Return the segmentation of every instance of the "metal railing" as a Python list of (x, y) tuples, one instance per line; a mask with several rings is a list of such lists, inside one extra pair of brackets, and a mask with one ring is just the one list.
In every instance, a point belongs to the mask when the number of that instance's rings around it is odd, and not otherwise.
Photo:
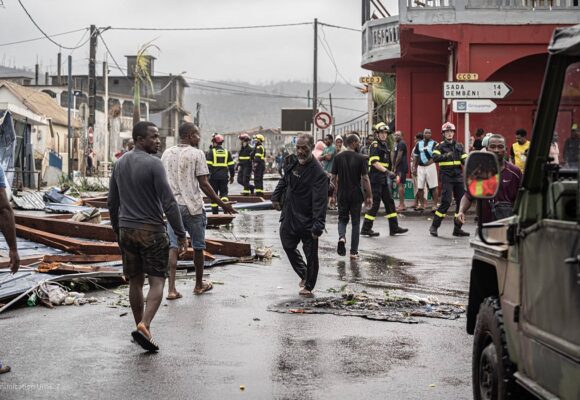
[(454, 0), (406, 0), (407, 4), (407, 8), (452, 8), (454, 5)]
[(371, 39), (370, 46), (371, 48), (375, 48), (387, 46), (392, 44), (399, 43), (400, 37), (399, 23), (396, 22), (391, 24), (374, 26), (370, 28), (370, 35)]
[(565, 9), (576, 10), (580, 11), (580, 0), (467, 0), (465, 7), (470, 9), (477, 8), (514, 9), (534, 10), (539, 9), (545, 10), (558, 9), (558, 10)]

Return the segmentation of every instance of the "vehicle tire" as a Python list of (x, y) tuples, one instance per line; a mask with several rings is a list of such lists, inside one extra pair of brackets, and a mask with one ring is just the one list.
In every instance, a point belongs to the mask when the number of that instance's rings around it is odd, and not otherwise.
[(503, 317), (498, 297), (487, 297), (481, 304), (477, 318), (474, 336), (472, 363), (472, 377), (474, 400), (505, 400), (515, 398), (517, 389), (513, 374), (516, 368), (509, 358), (503, 323)]

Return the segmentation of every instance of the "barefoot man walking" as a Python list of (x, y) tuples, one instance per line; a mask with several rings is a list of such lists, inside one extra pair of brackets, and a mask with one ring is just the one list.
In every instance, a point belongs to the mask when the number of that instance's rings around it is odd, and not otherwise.
[[(136, 325), (136, 330), (132, 332), (133, 339), (147, 351), (156, 351), (160, 348), (151, 336), (150, 325), (161, 303), (166, 275), (169, 251), (169, 242), (165, 228), (164, 213), (167, 217), (178, 241), (180, 252), (184, 252), (186, 247), (185, 233), (177, 204), (169, 186), (164, 168), (160, 160), (152, 155), (158, 152), (160, 144), (158, 129), (152, 122), (141, 121), (134, 126), (132, 134), (136, 147), (123, 155), (115, 165), (110, 181), (108, 203), (112, 226), (117, 235), (118, 242), (122, 253), (124, 274), (129, 280), (129, 299)], [(147, 274), (150, 288), (147, 297), (146, 307), (144, 304), (143, 289), (145, 274)]]

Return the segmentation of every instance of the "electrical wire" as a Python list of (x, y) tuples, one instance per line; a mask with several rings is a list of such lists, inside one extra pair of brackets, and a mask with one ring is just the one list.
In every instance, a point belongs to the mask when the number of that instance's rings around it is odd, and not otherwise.
[[(342, 79), (346, 84), (358, 90), (359, 88), (351, 84), (342, 74), (339, 70), (331, 48), (327, 40), (326, 39), (324, 28), (320, 27), (323, 34), (322, 39), (326, 45), (326, 47), (324, 45), (323, 48), (329, 57), (330, 57), (331, 61), (335, 68), (337, 73)], [(328, 48), (328, 51), (325, 49)]]
[(24, 5), (21, 0), (18, 0), (18, 2), (31, 21), (36, 27), (45, 37), (47, 39), (54, 44), (61, 48), (69, 50), (74, 50), (82, 46), (71, 47), (65, 46), (60, 43), (59, 43), (52, 39), (52, 37), (45, 32), (37, 23), (28, 11)]
[(340, 29), (352, 31), (360, 33), (362, 31), (359, 29), (351, 28), (347, 27), (330, 24), (325, 23), (321, 22), (318, 22), (319, 25), (327, 26), (328, 27)]
[[(25, 43), (42, 40), (46, 39), (46, 36), (43, 36), (35, 38), (21, 40), (12, 42), (4, 43), (0, 43), (0, 47), (4, 47), (7, 46), (20, 44)], [(55, 37), (62, 36), (83, 31), (88, 31), (88, 28), (82, 28), (78, 29), (65, 32), (49, 35), (51, 37)]]
[(123, 73), (124, 71), (117, 62), (109, 48), (103, 37), (100, 33), (100, 28), (96, 31), (99, 32), (98, 36), (102, 42), (108, 54), (111, 58), (119, 71), (123, 74), (124, 78), (129, 82), (132, 83), (132, 81), (124, 74)]
[(228, 30), (234, 30), (257, 29), (268, 28), (287, 27), (291, 26), (312, 25), (314, 22), (301, 22), (299, 23), (276, 24), (262, 25), (241, 26), (221, 27), (217, 27), (195, 28), (191, 27), (177, 28), (169, 28), (161, 27), (163, 28), (141, 27), (110, 27), (111, 30), (139, 31), (205, 31)]

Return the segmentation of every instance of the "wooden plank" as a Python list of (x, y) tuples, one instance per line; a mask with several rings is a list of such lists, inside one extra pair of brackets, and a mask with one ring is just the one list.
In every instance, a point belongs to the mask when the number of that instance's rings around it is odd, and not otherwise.
[(119, 261), (122, 259), (120, 255), (100, 254), (95, 255), (46, 255), (42, 257), (42, 261), (46, 263), (57, 262), (82, 263), (95, 263), (104, 262)]
[(86, 201), (83, 201), (83, 205), (90, 207), (101, 208), (108, 208), (107, 201), (98, 201), (94, 200), (88, 201), (84, 200)]
[(118, 268), (107, 267), (103, 266), (83, 266), (67, 264), (57, 263), (41, 263), (38, 268), (38, 272), (45, 273), (62, 275), (60, 274), (71, 274), (93, 272), (121, 272)]
[(87, 242), (64, 236), (50, 233), (16, 224), (16, 230), (17, 236), (23, 238), (40, 243), (75, 254), (120, 254), (120, 250), (116, 242)]
[[(38, 255), (36, 256), (32, 256), (24, 257), (20, 258), (20, 266), (26, 266), (37, 262), (41, 260), (43, 256), (42, 255)], [(0, 257), (0, 269), (4, 268), (8, 268), (10, 262), (9, 258), (5, 257)]]
[(212, 226), (227, 225), (231, 223), (235, 217), (234, 215), (222, 214), (213, 215), (215, 214), (210, 214), (208, 215), (207, 216), (207, 224), (208, 226)]
[(14, 217), (17, 224), (46, 232), (60, 235), (64, 235), (79, 238), (108, 241), (113, 242), (117, 240), (114, 232), (110, 226), (104, 225), (97, 225), (84, 222), (79, 222), (49, 218), (37, 217), (19, 214)]
[[(230, 195), (232, 196), (228, 196), (230, 202), (245, 203), (257, 203), (265, 201), (262, 197), (256, 196)], [(209, 198), (205, 197), (204, 198), (204, 203), (208, 204), (211, 202)]]
[(213, 254), (217, 254), (229, 256), (234, 257), (244, 257), (251, 256), (251, 245), (248, 243), (239, 242), (223, 240), (210, 239), (206, 239), (206, 250)]

